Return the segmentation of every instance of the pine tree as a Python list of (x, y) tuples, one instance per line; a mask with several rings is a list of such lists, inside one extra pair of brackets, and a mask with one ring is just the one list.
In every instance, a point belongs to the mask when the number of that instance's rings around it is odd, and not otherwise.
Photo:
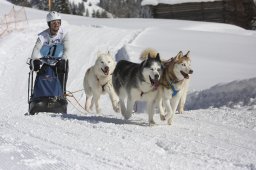
[(48, 12), (49, 8), (48, 5), (48, 1), (42, 0), (31, 0), (30, 3), (32, 7), (37, 8), (43, 10), (47, 10)]
[(107, 12), (105, 11), (104, 10), (101, 14), (101, 18), (108, 18)]
[(89, 11), (90, 10), (86, 9), (86, 13), (85, 16), (89, 17)]
[(96, 18), (100, 18), (101, 16), (99, 10), (97, 10), (95, 16)]
[(75, 3), (73, 1), (71, 5), (70, 3), (70, 8), (71, 14), (76, 15), (77, 15), (77, 7)]
[(62, 13), (70, 14), (71, 10), (70, 11), (69, 2), (68, 4), (67, 0), (55, 0), (55, 1), (52, 6), (52, 11), (56, 11)]
[(31, 7), (30, 3), (26, 0), (7, 0), (10, 2), (16, 5), (27, 7)]
[(96, 14), (95, 10), (93, 10), (92, 15), (93, 18), (97, 17), (96, 16)]
[(140, 17), (142, 16), (142, 12), (141, 1), (143, 0), (100, 0), (99, 5), (101, 7), (107, 11), (111, 13), (115, 16), (120, 17)]
[(82, 2), (83, 3), (79, 3), (78, 6), (79, 15), (83, 15), (85, 11), (84, 3)]

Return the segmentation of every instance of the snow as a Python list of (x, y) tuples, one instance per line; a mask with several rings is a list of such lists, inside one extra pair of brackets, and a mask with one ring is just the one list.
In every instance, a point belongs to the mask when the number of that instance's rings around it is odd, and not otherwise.
[(191, 110), (192, 109), (196, 109), (214, 107), (229, 107), (234, 108), (244, 106), (249, 106), (249, 109), (255, 109), (256, 107), (256, 87), (255, 89), (256, 81), (256, 77), (251, 79), (239, 81), (235, 81), (225, 84), (218, 84), (214, 86), (209, 89), (203, 90), (199, 92), (194, 92), (188, 95), (188, 99), (186, 103), (187, 109)]
[(159, 4), (171, 4), (169, 5), (176, 4), (184, 3), (197, 2), (205, 2), (220, 1), (218, 0), (142, 0), (141, 4), (142, 6), (147, 5), (153, 5), (155, 6)]
[[(159, 50), (161, 57), (167, 59), (174, 56), (181, 50), (185, 52), (190, 49), (194, 73), (191, 77), (190, 92), (188, 105), (195, 96), (194, 105), (198, 108), (191, 108), (183, 114), (175, 114), (173, 124), (169, 126), (160, 120), (158, 112), (155, 116), (156, 125), (151, 127), (148, 126), (146, 113), (135, 113), (130, 120), (125, 121), (120, 114), (114, 112), (107, 96), (101, 97), (101, 104), (104, 110), (102, 114), (89, 113), (83, 114), (81, 108), (78, 110), (69, 103), (67, 115), (47, 113), (41, 113), (35, 116), (23, 116), (27, 111), (27, 81), (29, 69), (26, 60), (30, 56), (38, 33), (47, 27), (45, 20), (46, 12), (26, 8), (29, 24), (26, 29), (18, 31), (11, 31), (0, 38), (0, 73), (1, 77), (0, 90), (0, 130), (0, 169), (25, 170), (48, 169), (76, 170), (93, 169), (131, 169), (135, 170), (168, 169), (186, 170), (191, 169), (222, 169), (229, 170), (256, 169), (256, 121), (255, 92), (256, 62), (255, 55), (256, 33), (232, 25), (200, 22), (152, 19), (96, 19), (62, 14), (64, 27), (70, 31), (71, 43), (70, 69), (67, 90), (72, 91), (82, 90), (82, 82), (85, 72), (95, 61), (97, 51), (104, 51), (109, 50), (115, 55), (118, 51), (122, 54), (126, 52), (132, 62), (139, 62), (139, 53), (148, 46)], [(0, 11), (1, 17), (12, 8), (11, 4), (0, 0)], [(74, 94), (80, 104), (84, 106), (85, 98), (84, 93), (80, 91)], [(222, 106), (215, 106), (223, 92), (228, 98), (222, 102), (226, 104)], [(197, 100), (197, 96), (206, 93), (205, 101)], [(203, 105), (212, 99), (213, 104), (205, 106)], [(79, 109), (73, 98), (68, 99)], [(236, 97), (241, 100), (232, 100)], [(234, 101), (232, 105), (227, 103)]]

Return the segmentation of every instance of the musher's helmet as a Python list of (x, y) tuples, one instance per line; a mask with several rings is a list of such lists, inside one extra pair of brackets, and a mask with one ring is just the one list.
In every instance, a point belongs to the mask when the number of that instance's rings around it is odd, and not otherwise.
[(61, 18), (58, 12), (54, 11), (52, 11), (48, 13), (46, 18), (48, 26), (50, 26), (50, 22), (54, 20), (60, 20), (61, 22)]

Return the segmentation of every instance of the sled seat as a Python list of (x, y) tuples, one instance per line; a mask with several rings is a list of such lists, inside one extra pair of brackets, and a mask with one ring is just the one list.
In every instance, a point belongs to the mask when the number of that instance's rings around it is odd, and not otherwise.
[(67, 112), (67, 101), (65, 97), (52, 97), (46, 96), (48, 97), (41, 97), (35, 98), (29, 101), (29, 113), (30, 115), (34, 115), (35, 113), (42, 112), (46, 112), (59, 113), (66, 114)]

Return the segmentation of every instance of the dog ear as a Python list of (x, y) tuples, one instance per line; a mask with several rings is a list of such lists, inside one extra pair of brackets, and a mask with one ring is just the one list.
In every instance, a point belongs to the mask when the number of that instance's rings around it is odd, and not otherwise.
[(157, 53), (156, 58), (158, 61), (161, 61), (159, 53)]
[(190, 58), (190, 51), (189, 51), (183, 56), (186, 57)]
[(167, 65), (163, 63), (162, 62), (161, 66), (162, 72), (167, 66)]
[(182, 56), (183, 58), (183, 54), (181, 50), (176, 56), (175, 59), (176, 61), (180, 59)]
[(150, 54), (149, 52), (148, 55), (147, 59), (152, 59), (151, 55)]
[(97, 51), (97, 57), (98, 59), (101, 54), (101, 52), (99, 51)]

